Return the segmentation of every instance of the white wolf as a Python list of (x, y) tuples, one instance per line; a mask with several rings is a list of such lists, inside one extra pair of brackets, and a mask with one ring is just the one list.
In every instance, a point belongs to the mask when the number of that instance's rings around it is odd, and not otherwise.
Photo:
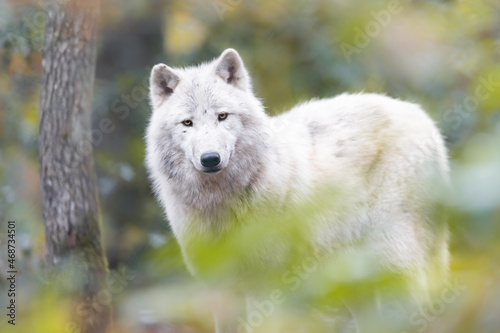
[[(382, 266), (409, 277), (418, 292), (427, 291), (429, 279), (435, 267), (445, 272), (449, 263), (445, 227), (432, 221), (430, 206), (438, 182), (447, 180), (448, 170), (447, 152), (441, 135), (433, 122), (419, 106), (376, 94), (345, 94), (332, 98), (306, 102), (276, 117), (267, 116), (259, 99), (254, 96), (249, 76), (238, 53), (233, 49), (226, 49), (218, 59), (195, 67), (171, 68), (161, 63), (153, 67), (150, 80), (150, 98), (153, 111), (147, 132), (147, 164), (157, 197), (163, 206), (190, 270), (196, 275), (198, 267), (189, 250), (196, 245), (216, 247), (225, 234), (245, 223), (259, 223), (244, 217), (252, 208), (271, 203), (275, 208), (285, 211), (314, 198), (315, 193), (326, 187), (340, 189), (347, 199), (340, 207), (333, 203), (318, 222), (305, 221), (315, 226), (306, 241), (311, 248), (326, 250), (342, 249), (362, 241), (368, 245)], [(282, 245), (288, 241), (277, 234), (274, 247), (255, 249), (254, 259), (263, 267), (262, 263), (279, 261), (288, 247)]]

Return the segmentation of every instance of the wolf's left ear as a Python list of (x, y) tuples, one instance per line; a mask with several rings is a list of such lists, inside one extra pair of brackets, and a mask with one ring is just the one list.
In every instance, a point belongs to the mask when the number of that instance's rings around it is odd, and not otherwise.
[(220, 77), (227, 83), (245, 91), (250, 90), (251, 86), (250, 78), (241, 58), (236, 50), (229, 48), (224, 51), (216, 62), (215, 73)]
[(180, 76), (173, 69), (168, 66), (164, 64), (158, 64), (153, 67), (151, 72), (150, 81), (150, 98), (153, 109), (157, 108), (166, 100), (173, 94), (174, 90), (178, 84), (180, 80)]

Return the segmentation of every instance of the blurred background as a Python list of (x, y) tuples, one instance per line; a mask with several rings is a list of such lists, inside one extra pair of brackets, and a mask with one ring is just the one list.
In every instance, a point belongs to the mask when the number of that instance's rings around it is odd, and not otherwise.
[[(229, 47), (237, 49), (252, 77), (256, 94), (261, 97), (269, 114), (279, 114), (299, 102), (315, 97), (328, 97), (345, 92), (376, 92), (422, 104), (445, 136), (451, 162), (454, 191), (447, 208), (451, 232), (453, 298), (437, 299), (427, 312), (403, 320), (405, 325), (418, 332), (500, 332), (500, 124), (500, 2), (496, 0), (397, 0), (389, 1), (367, 0), (189, 0), (179, 1), (111, 0), (102, 2), (94, 96), (92, 141), (99, 188), (104, 242), (113, 279), (118, 281), (111, 294), (117, 332), (203, 332), (212, 330), (207, 322), (212, 302), (211, 290), (190, 277), (183, 264), (179, 249), (161, 209), (153, 197), (144, 165), (144, 133), (150, 113), (147, 94), (149, 71), (154, 64), (162, 62), (172, 66), (188, 66), (212, 59)], [(44, 236), (40, 199), (37, 153), (42, 47), (44, 30), (45, 2), (32, 0), (0, 0), (0, 244), (5, 247), (6, 220), (17, 220), (18, 259), (20, 274), (18, 278), (18, 326), (14, 328), (1, 319), (0, 331), (41, 332), (77, 332), (65, 316), (65, 305), (47, 290), (53, 282), (43, 274)], [(283, 313), (290, 326), (312, 332), (300, 319), (300, 314)], [(7, 302), (6, 268), (1, 266), (0, 305)], [(113, 129), (104, 131), (99, 125), (104, 118), (111, 121)]]

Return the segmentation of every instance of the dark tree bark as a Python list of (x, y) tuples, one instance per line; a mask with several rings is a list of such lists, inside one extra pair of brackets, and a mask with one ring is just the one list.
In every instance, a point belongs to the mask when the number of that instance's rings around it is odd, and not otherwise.
[(41, 106), (39, 141), (39, 158), (44, 220), (46, 239), (46, 259), (48, 266), (53, 268), (59, 278), (66, 279), (69, 272), (78, 281), (65, 281), (74, 288), (73, 293), (76, 297), (74, 315), (81, 332), (104, 332), (108, 328), (110, 313), (107, 283), (108, 267), (101, 240), (99, 207), (90, 141), (92, 92), (95, 72), (96, 40), (99, 0), (70, 0), (63, 2), (51, 2), (47, 7), (46, 31), (44, 44), (42, 66)]

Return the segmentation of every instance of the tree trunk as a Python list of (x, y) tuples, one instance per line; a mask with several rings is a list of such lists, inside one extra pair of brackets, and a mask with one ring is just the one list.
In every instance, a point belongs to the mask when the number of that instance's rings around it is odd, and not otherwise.
[[(39, 141), (39, 158), (44, 220), (46, 239), (46, 259), (48, 266), (53, 268), (57, 275), (74, 288), (71, 295), (77, 295), (74, 314), (81, 332), (105, 332), (109, 324), (110, 312), (107, 283), (108, 267), (101, 240), (99, 209), (93, 165), (92, 148), (90, 142), (92, 93), (94, 80), (99, 0), (70, 0), (63, 2), (52, 2), (47, 7), (46, 31), (44, 44), (42, 66), (41, 106)], [(70, 282), (68, 275), (74, 276)]]

